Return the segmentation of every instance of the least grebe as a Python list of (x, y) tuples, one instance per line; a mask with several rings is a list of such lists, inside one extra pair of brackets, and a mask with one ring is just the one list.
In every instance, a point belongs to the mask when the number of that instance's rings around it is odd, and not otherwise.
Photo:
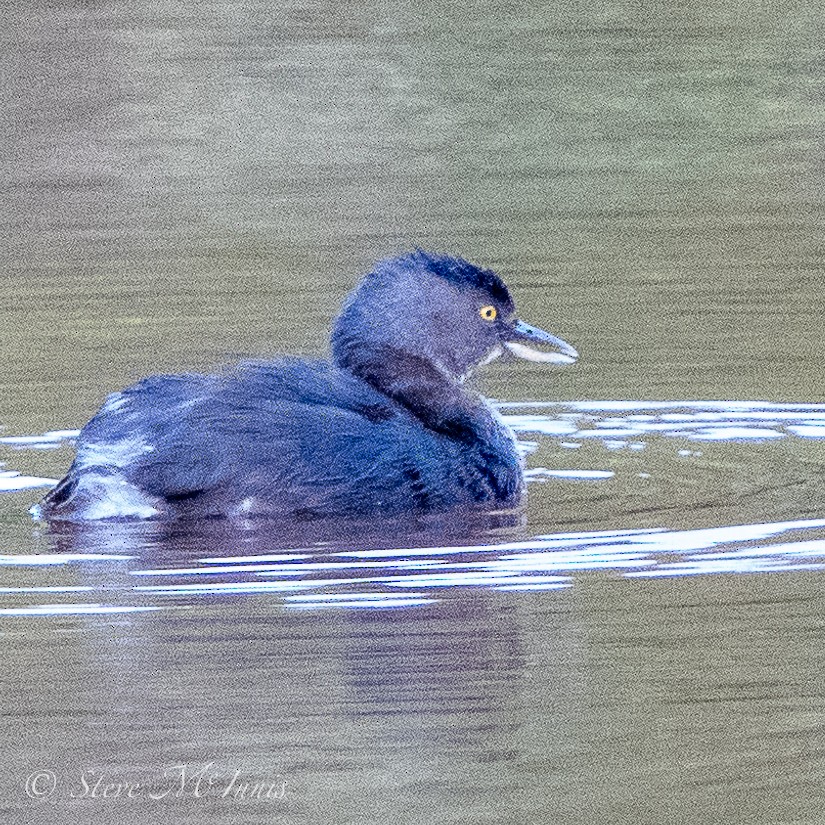
[(379, 262), (347, 298), (331, 333), (332, 362), (294, 359), (244, 363), (220, 375), (155, 375), (111, 396), (79, 434), (76, 457), (67, 475), (42, 501), (37, 512), (45, 518), (69, 520), (279, 514), (297, 518), (392, 515), (467, 506), (508, 507), (518, 505), (523, 489), (522, 469), (513, 434), (485, 400), (463, 384), (472, 370), (507, 351), (530, 360), (556, 364), (573, 363), (578, 353), (566, 342), (517, 319), (510, 291), (496, 274), (456, 257), (418, 251)]

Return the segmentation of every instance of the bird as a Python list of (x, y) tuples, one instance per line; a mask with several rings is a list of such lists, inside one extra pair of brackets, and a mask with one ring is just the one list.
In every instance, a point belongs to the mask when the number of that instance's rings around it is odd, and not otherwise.
[(510, 290), (496, 273), (456, 256), (418, 249), (378, 261), (345, 300), (331, 331), (331, 356), (327, 361), (290, 357), (242, 362), (212, 374), (154, 375), (110, 396), (77, 436), (75, 458), (64, 478), (31, 510), (37, 519), (60, 521), (280, 517), (303, 521), (328, 517), (371, 518), (472, 508), (500, 509), (518, 507), (524, 496), (523, 463), (512, 431), (484, 397), (467, 386), (466, 379), (481, 366), (506, 353), (540, 363), (564, 365), (576, 362), (579, 353), (562, 339), (518, 319)]

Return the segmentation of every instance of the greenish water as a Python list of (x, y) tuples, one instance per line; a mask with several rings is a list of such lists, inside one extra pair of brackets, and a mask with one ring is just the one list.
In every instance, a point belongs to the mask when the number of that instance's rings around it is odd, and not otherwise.
[[(417, 5), (116, 3), (14, 5), (0, 39), (0, 426), (0, 633), (4, 706), (0, 810), (13, 822), (541, 822), (823, 823), (821, 643), (825, 596), (823, 341), (823, 17), (816, 3)], [(311, 536), (281, 525), (184, 531), (120, 525), (67, 534), (32, 524), (25, 510), (46, 487), (26, 489), (25, 478), (58, 478), (72, 460), (70, 438), (41, 434), (79, 428), (110, 392), (153, 372), (208, 369), (246, 355), (325, 352), (329, 324), (343, 296), (376, 259), (417, 245), (454, 252), (497, 270), (513, 288), (522, 317), (571, 341), (583, 356), (573, 369), (493, 364), (478, 377), (529, 449), (529, 500), (521, 523), (368, 526)], [(222, 797), (235, 774), (283, 789), (282, 799)], [(103, 798), (83, 789), (103, 775), (105, 785), (138, 784), (134, 799)], [(54, 772), (38, 780), (30, 799), (25, 780), (36, 771)]]

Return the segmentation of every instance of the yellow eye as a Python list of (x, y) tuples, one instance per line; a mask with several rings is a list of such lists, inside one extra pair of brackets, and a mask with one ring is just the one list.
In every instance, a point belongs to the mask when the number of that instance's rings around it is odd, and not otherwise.
[(497, 316), (497, 311), (495, 307), (491, 305), (483, 306), (479, 311), (479, 313), (482, 318), (487, 321), (494, 321)]

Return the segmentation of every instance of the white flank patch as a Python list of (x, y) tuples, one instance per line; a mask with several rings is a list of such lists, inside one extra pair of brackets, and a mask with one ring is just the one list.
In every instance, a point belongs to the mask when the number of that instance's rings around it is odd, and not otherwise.
[(98, 492), (98, 499), (83, 512), (82, 516), (83, 520), (95, 520), (115, 518), (135, 518), (146, 519), (158, 515), (159, 511), (152, 505), (154, 500), (123, 479), (102, 479)]
[(101, 412), (110, 413), (115, 413), (121, 411), (128, 403), (128, 398), (122, 393), (116, 392), (109, 395), (102, 407)]
[(138, 437), (108, 443), (86, 442), (80, 446), (77, 456), (78, 469), (100, 466), (106, 466), (122, 468), (132, 463), (135, 459), (148, 452), (152, 452), (154, 448)]
[(235, 515), (240, 516), (248, 515), (253, 509), (255, 505), (255, 500), (251, 497), (247, 497), (242, 499), (235, 510)]

